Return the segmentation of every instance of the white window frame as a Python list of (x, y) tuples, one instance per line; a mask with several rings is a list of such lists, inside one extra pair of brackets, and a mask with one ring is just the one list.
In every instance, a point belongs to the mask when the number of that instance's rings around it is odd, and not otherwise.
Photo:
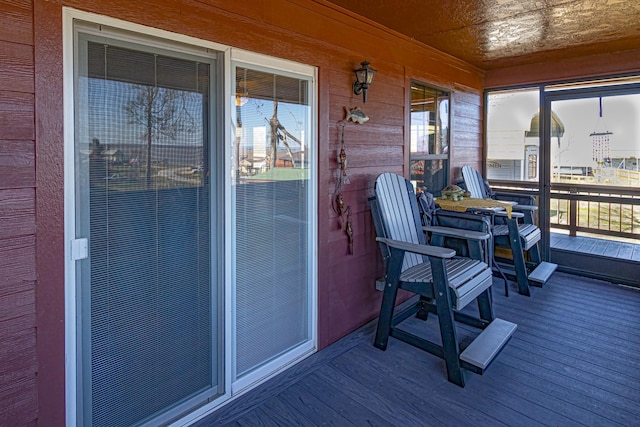
[[(306, 77), (311, 79), (311, 83), (309, 100), (310, 110), (309, 114), (311, 126), (308, 145), (313, 148), (309, 153), (309, 162), (312, 166), (309, 171), (310, 190), (308, 195), (310, 225), (307, 231), (307, 240), (310, 245), (308, 258), (310, 284), (308, 289), (310, 294), (309, 309), (310, 341), (300, 346), (293, 351), (271, 361), (242, 378), (234, 381), (232, 378), (232, 394), (235, 396), (248, 390), (263, 382), (270, 377), (273, 372), (301, 360), (307, 355), (317, 351), (317, 201), (318, 168), (313, 166), (318, 165), (317, 158), (318, 147), (317, 134), (317, 71), (315, 67), (256, 53), (238, 49), (231, 49), (230, 73), (237, 67), (247, 67), (297, 77)], [(234, 95), (229, 98), (228, 110), (233, 112), (234, 119), (230, 121), (229, 135), (236, 135), (235, 121), (235, 76), (231, 75), (228, 81), (230, 85), (229, 91)], [(229, 149), (227, 158), (228, 164), (227, 175), (233, 178), (229, 181), (230, 187), (234, 186), (236, 181), (234, 176), (233, 163), (235, 150)], [(225, 202), (225, 206), (229, 207), (229, 214), (228, 219), (232, 217), (231, 211), (233, 192), (231, 187), (227, 193), (231, 199)], [(233, 253), (234, 247), (224, 249), (229, 256)], [(235, 375), (235, 360), (233, 360), (232, 377)], [(231, 231), (230, 242), (233, 246), (233, 231)], [(236, 307), (233, 301), (231, 307)], [(232, 268), (227, 269), (232, 273)]]

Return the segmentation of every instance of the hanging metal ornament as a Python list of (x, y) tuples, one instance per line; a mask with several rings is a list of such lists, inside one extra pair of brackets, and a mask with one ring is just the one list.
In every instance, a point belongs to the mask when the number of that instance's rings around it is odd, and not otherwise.
[[(610, 144), (611, 136), (613, 133), (606, 130), (606, 124), (603, 118), (603, 109), (602, 96), (599, 99), (599, 117), (596, 123), (596, 126), (593, 132), (589, 135), (592, 141), (592, 159), (599, 165), (603, 164), (606, 159), (610, 159)], [(604, 125), (604, 131), (599, 131), (598, 128), (601, 121)]]

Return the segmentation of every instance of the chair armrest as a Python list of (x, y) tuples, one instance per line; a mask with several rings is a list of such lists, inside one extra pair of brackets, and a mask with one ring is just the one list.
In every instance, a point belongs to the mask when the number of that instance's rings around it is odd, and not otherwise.
[(492, 236), (488, 233), (481, 232), (455, 228), (436, 226), (426, 226), (422, 229), (433, 234), (470, 240), (483, 241), (487, 240)]
[(404, 242), (387, 238), (377, 237), (376, 241), (383, 243), (392, 248), (399, 249), (408, 252), (441, 258), (453, 258), (457, 253), (453, 250), (436, 246), (432, 246), (419, 244)]
[(510, 201), (515, 201), (519, 205), (525, 205), (536, 206), (536, 201), (534, 196), (520, 193), (507, 192), (503, 191), (494, 192), (496, 199), (502, 199)]
[(538, 210), (538, 207), (534, 205), (522, 205), (518, 204), (512, 207), (513, 210), (518, 210), (523, 212), (527, 211), (534, 212)]
[[(511, 216), (511, 218), (524, 218), (525, 216), (522, 212), (518, 212), (512, 211)], [(498, 211), (500, 212), (495, 212), (495, 216), (504, 217), (508, 217), (508, 213), (504, 211)]]
[(467, 212), (484, 214), (485, 215), (493, 215), (500, 212), (504, 212), (504, 209), (499, 207), (487, 208), (473, 207), (475, 208), (469, 208), (468, 207)]
[[(509, 217), (508, 213), (504, 210), (499, 210), (495, 208), (474, 208), (467, 211), (483, 215), (487, 215), (499, 217)], [(511, 216), (513, 218), (523, 218), (526, 216), (521, 212), (516, 212), (512, 211)]]

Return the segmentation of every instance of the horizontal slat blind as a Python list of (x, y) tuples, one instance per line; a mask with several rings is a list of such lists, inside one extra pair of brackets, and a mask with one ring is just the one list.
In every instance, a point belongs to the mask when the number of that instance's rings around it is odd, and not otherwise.
[(235, 227), (235, 297), (236, 379), (309, 340), (309, 244), (308, 233), (310, 225), (308, 164), (304, 154), (311, 148), (305, 145), (304, 135), (310, 128), (308, 95), (309, 81), (251, 69), (236, 68), (237, 102), (237, 180), (234, 209)]
[(88, 41), (85, 69), (88, 75), (79, 75), (80, 96), (76, 104), (79, 131), (76, 146), (77, 172), (88, 171), (89, 179), (77, 175), (79, 215), (79, 233), (90, 237), (90, 274), (81, 285), (80, 293), (85, 296), (82, 311), (84, 378), (83, 384), (85, 425), (108, 426), (129, 426), (152, 418), (215, 386), (212, 328), (210, 197), (208, 141), (209, 89), (210, 64)]

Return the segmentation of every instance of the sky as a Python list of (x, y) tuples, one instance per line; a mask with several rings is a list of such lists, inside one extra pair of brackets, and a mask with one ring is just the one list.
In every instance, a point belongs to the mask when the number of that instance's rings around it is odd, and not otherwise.
[[(560, 138), (559, 151), (555, 137), (552, 144), (552, 159), (557, 163), (559, 154), (562, 165), (581, 166), (594, 166), (591, 133), (610, 131), (610, 157), (640, 157), (640, 94), (636, 95), (623, 95), (602, 98), (602, 116), (601, 118), (599, 97), (553, 102), (552, 109), (565, 126), (565, 134)], [(539, 108), (538, 94), (537, 90), (512, 92), (493, 97), (489, 107), (488, 130), (492, 131), (513, 132), (513, 135), (524, 135), (524, 131), (529, 129), (532, 117), (537, 113)]]

